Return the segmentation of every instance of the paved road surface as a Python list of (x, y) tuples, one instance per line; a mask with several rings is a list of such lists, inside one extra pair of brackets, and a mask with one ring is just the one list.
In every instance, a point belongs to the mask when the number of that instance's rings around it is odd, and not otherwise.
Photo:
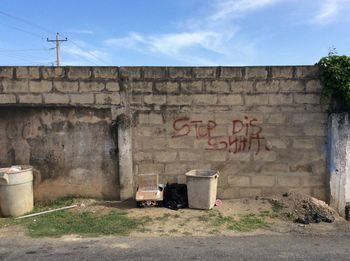
[(75, 238), (69, 237), (58, 239), (31, 239), (21, 236), (15, 236), (8, 238), (0, 237), (0, 260), (221, 260), (302, 260), (328, 261), (333, 260), (350, 260), (350, 236), (343, 235), (339, 236), (325, 236), (295, 235), (288, 234), (284, 235), (268, 235), (237, 237), (168, 237), (149, 238), (113, 237), (89, 238)]

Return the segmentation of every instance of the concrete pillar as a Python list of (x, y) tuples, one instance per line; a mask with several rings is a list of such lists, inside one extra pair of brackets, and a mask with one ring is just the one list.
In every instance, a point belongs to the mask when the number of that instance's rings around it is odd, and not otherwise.
[(345, 211), (346, 203), (350, 203), (350, 121), (348, 113), (339, 113), (330, 115), (329, 119), (328, 140), (328, 167), (330, 178), (330, 205), (337, 210), (341, 216), (345, 217)]
[(133, 172), (132, 149), (132, 134), (131, 121), (129, 117), (123, 114), (117, 117), (118, 144), (119, 169), (120, 196), (120, 200), (125, 200), (134, 197), (133, 184)]

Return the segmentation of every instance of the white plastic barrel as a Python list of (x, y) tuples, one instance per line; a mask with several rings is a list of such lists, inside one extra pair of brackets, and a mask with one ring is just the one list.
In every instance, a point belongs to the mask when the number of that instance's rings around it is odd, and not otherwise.
[(32, 211), (34, 206), (33, 191), (33, 171), (32, 167), (14, 166), (10, 168), (0, 168), (0, 208), (2, 216), (6, 217), (13, 216), (20, 216), (24, 214)]
[(200, 209), (210, 209), (214, 207), (216, 199), (217, 191), (217, 183), (219, 175), (219, 172), (214, 170), (191, 170), (185, 174), (186, 178), (188, 194), (188, 198), (189, 208)]

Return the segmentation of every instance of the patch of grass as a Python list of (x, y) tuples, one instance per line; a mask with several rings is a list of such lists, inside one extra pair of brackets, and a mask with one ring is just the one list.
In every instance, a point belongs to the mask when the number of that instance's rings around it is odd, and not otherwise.
[(32, 213), (35, 213), (48, 210), (64, 207), (74, 205), (76, 201), (76, 199), (75, 198), (71, 196), (72, 197), (64, 197), (58, 198), (54, 200), (40, 202), (35, 204), (34, 211), (33, 209)]
[(279, 212), (285, 207), (284, 204), (278, 201), (274, 200), (272, 200), (271, 202), (270, 200), (271, 207), (272, 205), (272, 210), (274, 213), (278, 213)]
[(230, 230), (232, 230), (240, 232), (246, 232), (262, 228), (266, 228), (269, 226), (268, 225), (265, 221), (265, 220), (258, 217), (253, 214), (249, 214), (249, 215), (242, 216), (239, 220), (235, 220), (229, 223), (227, 227)]
[(172, 215), (168, 213), (164, 213), (166, 214), (163, 214), (163, 216), (154, 218), (155, 220), (160, 221), (165, 221), (169, 220), (169, 219)]

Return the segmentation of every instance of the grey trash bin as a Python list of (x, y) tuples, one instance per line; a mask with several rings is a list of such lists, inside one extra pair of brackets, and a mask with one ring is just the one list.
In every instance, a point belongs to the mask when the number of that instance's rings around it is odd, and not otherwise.
[(24, 167), (18, 166), (14, 166), (10, 168), (0, 168), (0, 207), (1, 213), (4, 217), (15, 216), (19, 216), (29, 212), (33, 210), (34, 205), (33, 192), (33, 170), (31, 166)]
[(217, 183), (219, 175), (219, 172), (214, 170), (191, 170), (184, 175), (186, 175), (186, 179), (188, 194), (188, 200), (190, 208), (199, 209), (210, 209), (214, 207), (216, 199), (217, 191)]

